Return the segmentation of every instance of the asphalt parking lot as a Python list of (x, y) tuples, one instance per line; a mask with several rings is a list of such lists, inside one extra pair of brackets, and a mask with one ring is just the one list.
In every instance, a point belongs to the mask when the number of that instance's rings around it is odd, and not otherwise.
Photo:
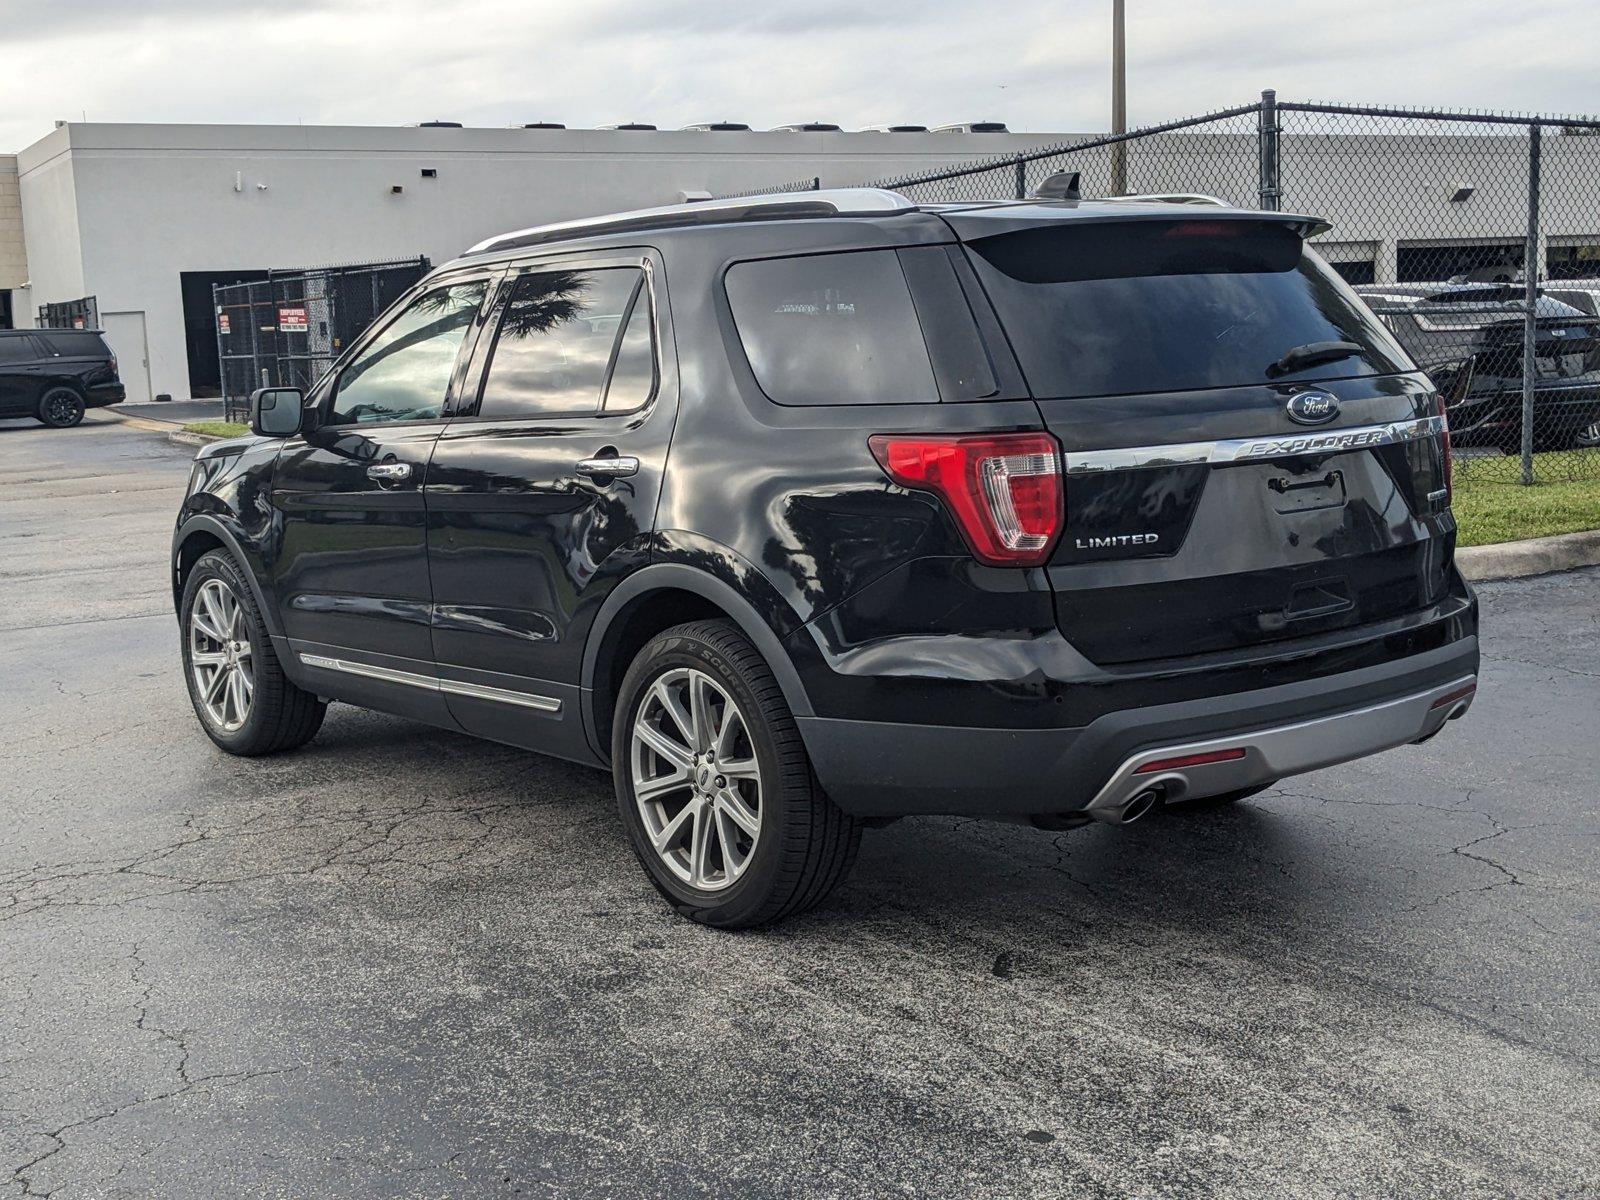
[(674, 918), (649, 887), (622, 838), (606, 776), (510, 749), (337, 705), (308, 749), (256, 762), (224, 757), (198, 731), (179, 674), (165, 555), (190, 452), (97, 415), (73, 431), (0, 421), (0, 1173), (13, 1196), (1238, 1196), (1600, 1196), (1600, 809), (1600, 570), (1484, 587), (1485, 683), (1472, 714), (1432, 743), (1298, 779), (1225, 812), (1162, 814), (1130, 828), (1051, 833), (955, 819), (906, 821), (868, 835), (852, 879), (822, 908), (769, 933), (722, 935)]

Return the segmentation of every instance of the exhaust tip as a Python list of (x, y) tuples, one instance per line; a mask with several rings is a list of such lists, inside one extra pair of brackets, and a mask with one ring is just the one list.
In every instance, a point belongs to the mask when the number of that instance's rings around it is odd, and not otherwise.
[(1126, 825), (1138, 820), (1149, 813), (1161, 799), (1161, 793), (1154, 789), (1146, 789), (1136, 794), (1122, 809), (1119, 823)]

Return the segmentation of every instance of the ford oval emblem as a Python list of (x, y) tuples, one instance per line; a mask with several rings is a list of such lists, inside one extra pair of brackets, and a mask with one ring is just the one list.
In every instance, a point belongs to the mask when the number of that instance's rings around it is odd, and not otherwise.
[(1327, 423), (1338, 416), (1341, 407), (1335, 397), (1325, 392), (1317, 391), (1303, 391), (1292, 396), (1287, 403), (1287, 415), (1295, 422), (1306, 425), (1318, 425)]

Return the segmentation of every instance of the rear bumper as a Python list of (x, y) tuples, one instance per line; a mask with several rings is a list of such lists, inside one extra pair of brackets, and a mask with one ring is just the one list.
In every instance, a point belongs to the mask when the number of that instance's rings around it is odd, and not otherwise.
[(797, 718), (822, 786), (840, 806), (861, 817), (932, 813), (1003, 816), (1072, 813), (1125, 800), (1140, 765), (1193, 752), (1190, 747), (1245, 748), (1245, 756), (1211, 766), (1138, 778), (1141, 786), (1163, 777), (1174, 799), (1215, 794), (1346, 761), (1431, 736), (1451, 717), (1464, 713), (1470, 695), (1434, 708), (1435, 702), (1476, 679), (1479, 643), (1469, 635), (1434, 649), (1365, 668), (1260, 689), (1107, 712), (1080, 728), (1007, 728), (921, 725), (820, 717)]
[(125, 385), (118, 382), (91, 385), (85, 389), (85, 407), (102, 407), (119, 403), (126, 399)]

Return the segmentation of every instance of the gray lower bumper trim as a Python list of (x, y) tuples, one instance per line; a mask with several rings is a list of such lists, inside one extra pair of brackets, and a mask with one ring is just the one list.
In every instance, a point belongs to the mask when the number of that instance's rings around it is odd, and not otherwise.
[[(1201, 741), (1169, 745), (1142, 751), (1126, 759), (1087, 806), (1088, 811), (1119, 808), (1145, 789), (1157, 789), (1167, 801), (1201, 798), (1257, 786), (1422, 740), (1438, 731), (1446, 720), (1464, 713), (1472, 701), (1477, 676), (1469, 675), (1399, 699), (1295, 723)], [(1242, 755), (1217, 761), (1150, 769), (1153, 763), (1242, 750)]]

